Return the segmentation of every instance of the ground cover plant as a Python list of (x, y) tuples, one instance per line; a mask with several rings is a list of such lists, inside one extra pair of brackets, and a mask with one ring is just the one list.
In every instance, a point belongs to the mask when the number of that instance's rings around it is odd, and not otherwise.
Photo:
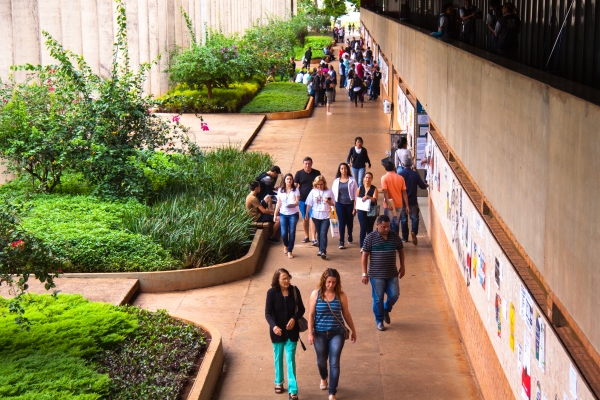
[(304, 110), (308, 101), (308, 93), (305, 85), (300, 83), (271, 83), (265, 86), (257, 96), (252, 101), (242, 108), (241, 113), (267, 113), (276, 112), (297, 111)]
[(156, 103), (161, 112), (178, 113), (231, 113), (238, 112), (246, 104), (254, 98), (266, 81), (262, 78), (252, 79), (246, 82), (236, 82), (231, 84), (226, 88), (216, 88), (212, 89), (212, 98), (208, 98), (208, 92), (206, 88), (198, 89), (191, 89), (185, 84), (179, 85), (175, 88), (167, 92), (167, 94), (156, 99)]
[(5, 315), (8, 311), (9, 300), (0, 298), (0, 314), (4, 315), (0, 320), (0, 399), (81, 399), (86, 400), (128, 398), (161, 399), (177, 399), (186, 382), (196, 360), (206, 343), (202, 332), (194, 326), (172, 319), (163, 310), (155, 313), (133, 307), (118, 307), (103, 303), (93, 303), (77, 295), (25, 295), (21, 303), (30, 322), (30, 331), (23, 331), (14, 321), (14, 317)]
[(301, 60), (304, 56), (304, 55), (309, 46), (312, 48), (312, 59), (321, 59), (325, 57), (324, 50), (323, 52), (324, 47), (331, 45), (332, 41), (332, 36), (307, 36), (305, 39), (304, 46), (298, 46), (294, 47), (294, 55), (297, 60)]

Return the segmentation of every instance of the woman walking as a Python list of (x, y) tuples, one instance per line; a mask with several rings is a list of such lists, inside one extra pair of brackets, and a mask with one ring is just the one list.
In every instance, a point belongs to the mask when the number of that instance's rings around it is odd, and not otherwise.
[(408, 143), (406, 136), (397, 141), (398, 148), (395, 153), (395, 165), (398, 175), (403, 168), (402, 161), (407, 157), (412, 157), (410, 152), (411, 151), (407, 149)]
[(327, 250), (327, 239), (330, 222), (329, 222), (331, 207), (335, 205), (333, 192), (327, 188), (326, 180), (321, 174), (313, 180), (313, 188), (306, 200), (307, 210), (305, 214), (305, 220), (308, 220), (311, 209), (312, 211), (312, 220), (315, 225), (319, 249), (317, 255), (324, 259), (326, 258)]
[(294, 258), (292, 252), (294, 247), (296, 227), (299, 217), (299, 201), (300, 195), (299, 190), (295, 187), (292, 173), (287, 173), (284, 178), (284, 184), (277, 194), (277, 205), (275, 211), (275, 222), (281, 220), (280, 227), (282, 240), (284, 245), (284, 252), (290, 260)]
[[(308, 314), (308, 338), (309, 344), (314, 345), (317, 357), (317, 363), (321, 380), (320, 389), (324, 390), (329, 389), (329, 400), (336, 400), (337, 389), (340, 373), (340, 359), (346, 336), (346, 321), (352, 331), (350, 337), (353, 344), (357, 339), (356, 330), (351, 316), (347, 297), (342, 289), (340, 276), (337, 270), (329, 268), (322, 275), (317, 289), (310, 295)], [(329, 360), (329, 372), (327, 366)]]
[(298, 400), (298, 391), (296, 379), (296, 369), (295, 356), (297, 344), (299, 337), (299, 328), (297, 322), (299, 318), (303, 317), (305, 310), (299, 290), (290, 284), (291, 276), (286, 269), (280, 268), (273, 275), (271, 286), (267, 293), (265, 316), (270, 328), (270, 335), (273, 346), (275, 374), (275, 393), (279, 394), (284, 392), (283, 361), (285, 353), (287, 367), (289, 400)]
[(358, 102), (359, 100), (361, 104), (361, 108), (363, 107), (364, 103), (364, 86), (363, 81), (359, 76), (355, 74), (353, 81), (353, 86), (352, 88), (354, 97), (355, 107), (358, 107)]
[(366, 164), (368, 163), (371, 169), (371, 163), (368, 154), (367, 149), (363, 147), (363, 141), (362, 137), (355, 137), (355, 146), (351, 147), (346, 162), (351, 165), (352, 176), (356, 179), (357, 182), (360, 186), (362, 184), (366, 169)]
[(348, 243), (353, 243), (353, 218), (356, 213), (355, 204), (355, 199), (358, 188), (358, 185), (351, 172), (347, 163), (341, 163), (338, 168), (335, 179), (332, 185), (332, 189), (335, 199), (335, 205), (339, 223), (339, 230), (340, 240), (339, 249), (345, 249), (344, 239), (347, 227)]
[(357, 210), (360, 227), (360, 231), (359, 242), (362, 254), (363, 243), (367, 234), (371, 233), (373, 231), (373, 227), (377, 217), (376, 209), (378, 194), (378, 189), (372, 184), (373, 176), (371, 172), (366, 172), (363, 182), (356, 194), (357, 198), (362, 198), (362, 202), (369, 200), (371, 201), (370, 211)]

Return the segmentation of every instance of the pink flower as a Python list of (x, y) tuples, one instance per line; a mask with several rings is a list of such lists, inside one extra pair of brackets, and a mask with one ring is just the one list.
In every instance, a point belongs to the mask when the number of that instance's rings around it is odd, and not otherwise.
[(19, 248), (17, 249), (22, 250), (24, 248), (25, 244), (23, 240), (19, 240), (12, 243), (11, 242), (11, 247), (14, 248)]
[(5, 99), (3, 99), (3, 102), (6, 103), (8, 101)]
[(209, 129), (208, 125), (206, 124), (208, 123), (203, 122), (202, 121), (200, 125), (202, 130), (204, 131), (208, 131)]
[(47, 89), (51, 92), (55, 91), (56, 90), (52, 87), (50, 87)]
[(178, 115), (176, 115), (172, 117), (172, 122), (178, 123), (180, 120), (180, 116)]

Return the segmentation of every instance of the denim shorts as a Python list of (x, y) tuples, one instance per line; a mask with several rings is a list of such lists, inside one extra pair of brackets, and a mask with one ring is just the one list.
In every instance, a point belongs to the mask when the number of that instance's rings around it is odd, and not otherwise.
[[(300, 213), (302, 218), (305, 218), (306, 210), (306, 205), (305, 201), (301, 201), (300, 199), (299, 204)], [(312, 207), (311, 210), (309, 212), (309, 218), (313, 217), (312, 216)]]

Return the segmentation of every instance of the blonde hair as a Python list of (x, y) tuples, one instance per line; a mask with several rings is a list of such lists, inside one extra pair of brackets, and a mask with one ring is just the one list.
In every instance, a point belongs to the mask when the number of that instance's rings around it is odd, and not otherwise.
[(316, 185), (320, 182), (322, 181), (324, 185), (324, 190), (327, 190), (327, 183), (325, 177), (322, 175), (318, 175), (314, 180), (312, 184), (313, 188), (316, 188)]

